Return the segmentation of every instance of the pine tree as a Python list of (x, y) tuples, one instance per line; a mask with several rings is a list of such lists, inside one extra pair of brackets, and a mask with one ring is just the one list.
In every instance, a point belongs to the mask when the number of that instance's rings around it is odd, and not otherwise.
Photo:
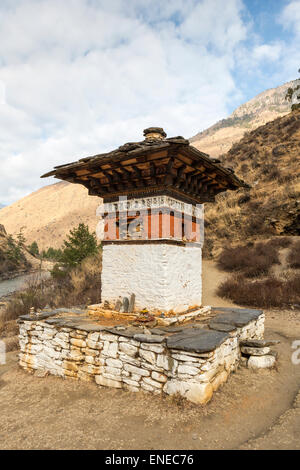
[(30, 253), (34, 256), (39, 256), (39, 250), (38, 245), (36, 241), (34, 241), (28, 248)]
[(67, 238), (64, 242), (63, 247), (61, 258), (62, 265), (68, 270), (74, 267), (79, 265), (86, 257), (97, 254), (99, 249), (96, 237), (94, 233), (90, 233), (87, 225), (80, 223), (78, 227), (71, 230)]

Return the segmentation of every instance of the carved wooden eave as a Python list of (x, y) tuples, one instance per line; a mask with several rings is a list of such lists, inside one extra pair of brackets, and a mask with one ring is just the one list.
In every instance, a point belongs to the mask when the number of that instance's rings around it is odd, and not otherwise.
[(43, 175), (42, 179), (50, 176), (73, 183), (82, 184), (88, 189), (90, 195), (102, 197), (107, 202), (117, 200), (121, 196), (127, 196), (127, 198), (142, 197), (153, 195), (166, 194), (194, 204), (214, 201), (215, 195), (226, 190), (235, 190), (242, 187), (249, 188), (247, 184), (236, 176), (232, 169), (226, 168), (221, 165), (219, 160), (211, 158), (191, 145), (188, 140), (181, 137), (153, 139), (146, 139), (142, 142), (128, 143), (111, 152), (84, 158), (68, 164), (57, 166), (51, 171)]

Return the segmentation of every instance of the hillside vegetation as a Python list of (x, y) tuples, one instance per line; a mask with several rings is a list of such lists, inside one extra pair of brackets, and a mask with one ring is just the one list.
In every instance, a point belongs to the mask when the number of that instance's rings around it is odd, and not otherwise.
[(14, 276), (14, 275), (23, 273), (30, 270), (32, 264), (30, 260), (31, 256), (30, 254), (26, 252), (23, 246), (21, 236), (16, 240), (7, 234), (4, 226), (0, 224), (0, 280), (9, 278)]
[(206, 255), (216, 254), (221, 246), (239, 241), (260, 239), (278, 235), (300, 235), (300, 183), (299, 179), (300, 171), (299, 159), (300, 149), (300, 111), (298, 110), (268, 123), (245, 135), (241, 141), (233, 145), (227, 154), (220, 157), (223, 165), (233, 167), (235, 172), (251, 186), (251, 190), (242, 190), (220, 194), (215, 204), (206, 204), (205, 209), (206, 245), (205, 249)]

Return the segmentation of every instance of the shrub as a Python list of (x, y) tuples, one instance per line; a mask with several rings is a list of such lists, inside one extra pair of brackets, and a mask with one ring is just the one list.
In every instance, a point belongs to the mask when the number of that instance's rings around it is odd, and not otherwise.
[(254, 277), (268, 274), (271, 265), (279, 263), (277, 249), (268, 243), (257, 243), (255, 244), (249, 244), (245, 246), (240, 245), (235, 247), (228, 247), (223, 250), (218, 259), (218, 266), (222, 269), (229, 272), (242, 272), (247, 277)]
[(297, 241), (292, 247), (287, 258), (287, 260), (291, 268), (296, 268), (294, 269), (300, 268), (300, 241)]
[(246, 279), (240, 275), (236, 275), (231, 278), (221, 283), (217, 290), (217, 294), (221, 297), (229, 299), (236, 303), (241, 305), (265, 308), (276, 307), (282, 307), (294, 304), (300, 304), (300, 275), (297, 275), (286, 280), (282, 280), (271, 277), (267, 279), (251, 281)]
[(290, 237), (273, 237), (266, 243), (269, 245), (273, 247), (274, 248), (284, 248), (289, 247), (292, 241)]

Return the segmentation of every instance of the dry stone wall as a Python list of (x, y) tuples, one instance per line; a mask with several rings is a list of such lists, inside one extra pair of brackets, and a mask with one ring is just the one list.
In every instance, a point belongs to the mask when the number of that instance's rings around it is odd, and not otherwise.
[(184, 327), (184, 329), (174, 328), (172, 334), (133, 334), (130, 328), (121, 327), (108, 329), (100, 326), (63, 326), (63, 322), (49, 319), (31, 319), (27, 316), (20, 320), (20, 366), (27, 371), (34, 372), (38, 375), (50, 374), (93, 382), (101, 386), (127, 389), (133, 392), (144, 391), (154, 393), (178, 394), (195, 403), (205, 403), (209, 401), (214, 391), (227, 380), (230, 373), (238, 367), (241, 355), (239, 342), (243, 340), (262, 339), (264, 330), (264, 314), (261, 312), (244, 325), (238, 326), (218, 323), (219, 329), (204, 329), (193, 325)]

